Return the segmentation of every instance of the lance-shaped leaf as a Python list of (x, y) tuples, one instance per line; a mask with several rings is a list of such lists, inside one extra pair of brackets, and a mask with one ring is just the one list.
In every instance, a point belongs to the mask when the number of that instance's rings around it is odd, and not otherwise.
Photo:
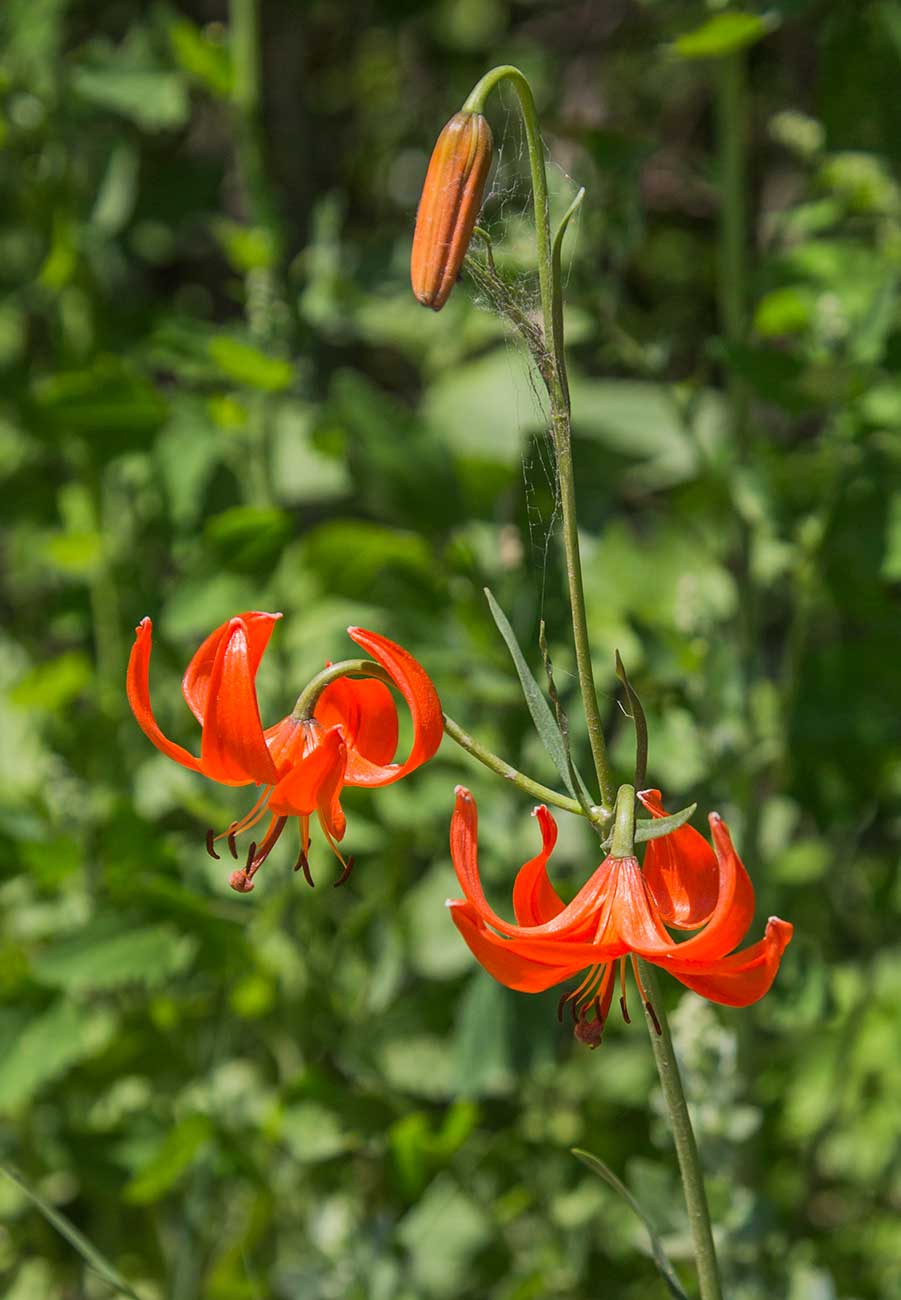
[(593, 802), (581, 778), (575, 775), (582, 791), (578, 791), (570, 773), (570, 765), (562, 735), (548, 703), (531, 672), (508, 619), (489, 589), (485, 588), (485, 593), (492, 616), (507, 646), (517, 672), (530, 715), (540, 738), (570, 794), (581, 802), (580, 796), (590, 804)]
[[(679, 811), (661, 818), (647, 819), (642, 818), (636, 819), (633, 839), (633, 843), (640, 843), (665, 836), (678, 829), (690, 820), (698, 805), (694, 803)], [(613, 839), (612, 831), (603, 842), (601, 847), (606, 850), (610, 849)]]
[(53, 1228), (63, 1236), (81, 1256), (90, 1270), (119, 1294), (131, 1300), (142, 1300), (115, 1267), (71, 1222), (68, 1218), (51, 1205), (23, 1179), (21, 1175), (4, 1162), (0, 1169), (36, 1207)]
[(595, 1156), (582, 1149), (572, 1148), (572, 1152), (583, 1164), (604, 1181), (617, 1193), (641, 1221), (647, 1231), (653, 1260), (673, 1300), (689, 1300), (663, 1246), (661, 1239), (648, 1215), (630, 1191), (605, 1163)]
[(697, 808), (696, 802), (679, 811), (664, 817), (653, 819), (637, 819), (635, 829), (634, 842), (639, 843), (662, 837), (678, 829), (690, 820)]

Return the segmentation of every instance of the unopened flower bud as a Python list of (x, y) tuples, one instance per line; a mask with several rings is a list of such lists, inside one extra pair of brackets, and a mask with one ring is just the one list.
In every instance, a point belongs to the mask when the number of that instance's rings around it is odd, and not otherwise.
[(444, 305), (459, 274), (481, 206), (493, 151), (493, 140), (489, 124), (482, 114), (460, 111), (451, 118), (440, 133), (432, 154), (418, 209), (411, 259), (411, 281), (414, 294), (420, 303), (437, 311)]

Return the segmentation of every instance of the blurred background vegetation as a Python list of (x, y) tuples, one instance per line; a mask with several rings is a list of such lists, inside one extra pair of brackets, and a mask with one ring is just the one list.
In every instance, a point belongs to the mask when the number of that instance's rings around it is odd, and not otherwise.
[[(546, 129), (556, 205), (589, 191), (568, 250), (568, 321), (584, 543), (598, 675), (621, 777), (628, 778), (632, 733), (616, 702), (612, 650), (620, 648), (651, 718), (651, 776), (673, 808), (693, 798), (729, 817), (758, 891), (757, 932), (772, 912), (797, 926), (773, 993), (746, 1013), (712, 1007), (674, 985), (666, 988), (706, 1162), (730, 1300), (874, 1300), (901, 1292), (899, 833), (898, 617), (901, 576), (901, 4), (896, 0), (783, 0), (761, 12), (682, 0), (537, 3), (532, 0), (263, 0), (257, 51), (252, 0), (5, 0), (0, 11), (0, 471), (3, 481), (0, 868), (0, 1154), (115, 1263), (145, 1300), (455, 1300), (663, 1296), (640, 1224), (569, 1152), (579, 1143), (625, 1177), (690, 1279), (686, 1226), (644, 1029), (616, 1024), (593, 1055), (556, 1025), (554, 999), (511, 994), (477, 970), (441, 906), (454, 887), (445, 840), (455, 781), (466, 780), (481, 804), (484, 873), (499, 906), (535, 841), (528, 803), (445, 745), (435, 762), (396, 788), (346, 796), (354, 877), (333, 893), (334, 863), (319, 844), (312, 893), (277, 849), (250, 897), (237, 897), (203, 849), (204, 830), (237, 816), (247, 801), (178, 768), (153, 750), (128, 714), (122, 680), (134, 623), (149, 613), (157, 629), (153, 698), (169, 734), (196, 741), (177, 680), (203, 634), (245, 607), (285, 611), (260, 678), (265, 720), (280, 718), (312, 671), (351, 650), (343, 628), (361, 622), (403, 642), (429, 667), (451, 715), (540, 779), (552, 781), (481, 593), (490, 584), (529, 648), (544, 615), (565, 694), (573, 689), (544, 419), (520, 349), (464, 281), (438, 317), (414, 304), (405, 277), (418, 190), (435, 134), (488, 66), (511, 60), (531, 76)], [(0, 1290), (10, 1300), (63, 1300), (112, 1294), (12, 1183), (0, 1178)], [(488, 107), (501, 154), (484, 216), (504, 272), (533, 303), (528, 195), (515, 102), (504, 93)], [(596, 865), (597, 846), (564, 816), (557, 876), (570, 889)]]

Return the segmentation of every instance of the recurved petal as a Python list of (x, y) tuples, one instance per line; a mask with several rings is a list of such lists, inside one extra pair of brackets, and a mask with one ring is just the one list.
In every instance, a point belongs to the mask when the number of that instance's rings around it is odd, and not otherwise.
[(657, 963), (694, 991), (709, 1000), (731, 1006), (744, 1007), (760, 999), (769, 991), (779, 967), (782, 955), (793, 935), (793, 925), (776, 917), (771, 917), (768, 921), (764, 938), (748, 948), (716, 961), (697, 963), (673, 961), (661, 961)]
[(719, 959), (736, 948), (747, 932), (754, 914), (754, 890), (746, 871), (734, 849), (725, 822), (715, 813), (709, 817), (719, 872), (717, 903), (706, 926), (683, 943), (673, 943), (664, 931), (636, 864), (633, 871), (622, 871), (613, 909), (613, 923), (632, 951), (654, 962), (661, 957), (677, 957), (681, 961), (706, 961)]
[(346, 748), (339, 729), (333, 728), (323, 732), (315, 745), (295, 762), (275, 786), (269, 800), (269, 809), (278, 816), (308, 816), (318, 809), (323, 809), (333, 825), (341, 829), (340, 839), (344, 832), (343, 818), (338, 801), (346, 760)]
[(348, 764), (345, 782), (353, 784), (358, 762), (362, 759), (364, 776), (367, 764), (382, 767), (391, 762), (397, 749), (398, 735), (398, 721), (397, 710), (389, 688), (382, 682), (372, 678), (354, 679), (343, 677), (329, 684), (316, 702), (315, 717), (326, 727), (341, 725), (348, 750)]
[[(219, 626), (206, 638), (191, 660), (185, 672), (182, 683), (184, 698), (200, 724), (204, 723), (210, 678), (220, 645), (227, 636), (231, 624), (231, 620)], [(237, 616), (245, 625), (248, 648), (248, 659), (250, 675), (254, 680), (261, 659), (269, 641), (275, 623), (282, 617), (281, 613), (268, 613), (250, 610)]]
[(200, 761), (186, 749), (164, 736), (153, 716), (149, 688), (149, 668), (152, 645), (152, 621), (145, 617), (136, 628), (136, 637), (130, 655), (127, 673), (127, 695), (130, 706), (140, 727), (158, 749), (172, 759), (186, 767), (196, 771), (201, 771)]
[(587, 967), (623, 955), (622, 945), (611, 945), (605, 948), (582, 942), (572, 942), (558, 938), (520, 939), (507, 939), (500, 937), (487, 928), (473, 905), (462, 900), (451, 900), (448, 905), (453, 920), (476, 959), (497, 980), (512, 989), (528, 992), (540, 992), (564, 981)]
[(513, 888), (513, 909), (519, 927), (536, 926), (551, 920), (563, 910), (564, 904), (549, 879), (547, 872), (547, 862), (557, 840), (557, 824), (545, 805), (534, 808), (534, 815), (538, 821), (542, 837), (542, 850), (521, 868), (516, 877)]
[(254, 684), (254, 676), (259, 659), (255, 663), (251, 653), (251, 639), (243, 618), (232, 618), (219, 644), (209, 678), (201, 748), (201, 770), (211, 778), (226, 784), (238, 785), (248, 783), (275, 784), (277, 772), (265, 741)]
[[(705, 838), (691, 826), (686, 825), (664, 837), (649, 841), (643, 865), (644, 876), (661, 919), (669, 926), (680, 929), (698, 929), (709, 919), (717, 902), (719, 887), (719, 871), (714, 850)], [(655, 819), (667, 816), (662, 804), (660, 791), (651, 789), (638, 792), (637, 798)]]
[(537, 925), (524, 927), (506, 922), (490, 907), (483, 890), (478, 869), (477, 834), (478, 817), (474, 798), (465, 787), (457, 786), (456, 801), (451, 823), (450, 845), (453, 864), (463, 892), (481, 918), (506, 936), (518, 938), (550, 937), (561, 940), (582, 942), (596, 931), (608, 900), (608, 889), (613, 860), (607, 857), (570, 903), (549, 920)]
[[(410, 753), (403, 763), (385, 763), (372, 760), (356, 748), (353, 762), (345, 779), (347, 784), (374, 787), (386, 785), (400, 779), (430, 759), (439, 747), (443, 734), (443, 717), (439, 697), (432, 682), (418, 661), (402, 647), (385, 637), (358, 627), (350, 627), (348, 632), (352, 639), (386, 669), (410, 710), (413, 726), (413, 738)], [(379, 745), (388, 743), (384, 732), (378, 739)], [(384, 715), (382, 711), (380, 726), (384, 727)]]

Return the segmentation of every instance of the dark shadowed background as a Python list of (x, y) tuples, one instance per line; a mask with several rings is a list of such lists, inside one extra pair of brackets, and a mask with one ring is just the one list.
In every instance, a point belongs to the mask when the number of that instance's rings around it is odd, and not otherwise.
[[(446, 845), (454, 782), (466, 780), (480, 801), (483, 869), (498, 907), (536, 840), (529, 802), (446, 745), (432, 764), (395, 788), (345, 797), (355, 875), (335, 892), (336, 864), (318, 841), (311, 892), (280, 846), (249, 896), (235, 896), (202, 842), (250, 801), (178, 768), (151, 748), (129, 715), (122, 682), (135, 622), (155, 619), (154, 704), (169, 734), (197, 745), (178, 677), (205, 633), (243, 608), (284, 610), (259, 678), (265, 722), (280, 718), (314, 670), (351, 652), (349, 622), (403, 642), (428, 667), (452, 716), (544, 782), (556, 777), (532, 732), (481, 588), (492, 587), (538, 670), (537, 621), (546, 618), (565, 700), (576, 710), (544, 418), (520, 349), (464, 279), (440, 316), (415, 304), (405, 278), (418, 189), (436, 133), (488, 67), (514, 61), (531, 77), (548, 141), (555, 212), (584, 184), (588, 194), (568, 241), (568, 325), (584, 550), (598, 675), (620, 777), (629, 778), (632, 732), (616, 701), (613, 649), (620, 648), (650, 717), (651, 775), (672, 808), (694, 799), (728, 817), (758, 890), (757, 934), (772, 912), (797, 926), (773, 993), (745, 1013), (712, 1007), (673, 984), (666, 989), (704, 1154), (730, 1300), (883, 1300), (901, 1289), (899, 830), (898, 622), (901, 575), (901, 95), (901, 3), (785, 0), (759, 16), (721, 3), (263, 0), (259, 79), (255, 78), (250, 4), (5, 0), (0, 11), (0, 462), (4, 564), (0, 645), (0, 1154), (113, 1261), (145, 1300), (637, 1300), (666, 1294), (631, 1212), (569, 1152), (580, 1144), (607, 1160), (641, 1200), (688, 1280), (688, 1238), (644, 1028), (614, 1024), (599, 1052), (583, 1050), (554, 1019), (555, 998), (512, 994), (477, 969), (442, 907), (455, 888)], [(0, 1291), (10, 1300), (94, 1300), (112, 1294), (13, 1184), (0, 1177)], [(482, 221), (525, 306), (536, 303), (523, 145), (512, 95), (502, 91), (488, 106), (500, 154)], [(556, 880), (569, 891), (597, 865), (597, 846), (563, 814)]]

